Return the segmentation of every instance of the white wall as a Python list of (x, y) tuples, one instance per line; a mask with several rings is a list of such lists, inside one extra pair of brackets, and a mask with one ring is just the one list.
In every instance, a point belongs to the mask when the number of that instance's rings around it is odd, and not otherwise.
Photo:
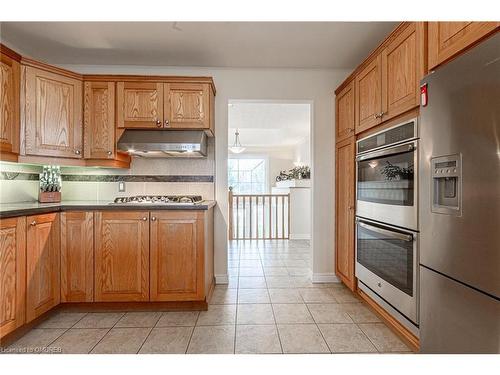
[(352, 70), (281, 69), (241, 69), (219, 68), (189, 68), (126, 66), (93, 66), (67, 65), (68, 69), (83, 73), (185, 75), (213, 76), (217, 90), (216, 103), (216, 197), (218, 204), (215, 216), (215, 273), (221, 281), (226, 274), (227, 266), (227, 170), (228, 122), (228, 102), (235, 99), (246, 100), (260, 100), (311, 101), (313, 105), (313, 130), (311, 135), (313, 147), (311, 157), (314, 168), (312, 178), (313, 190), (313, 253), (312, 262), (313, 278), (334, 277), (334, 149), (335, 145), (334, 132), (334, 90)]
[(299, 162), (304, 165), (311, 166), (310, 140), (310, 138), (306, 137), (303, 141), (296, 145), (294, 149), (294, 160), (295, 162)]

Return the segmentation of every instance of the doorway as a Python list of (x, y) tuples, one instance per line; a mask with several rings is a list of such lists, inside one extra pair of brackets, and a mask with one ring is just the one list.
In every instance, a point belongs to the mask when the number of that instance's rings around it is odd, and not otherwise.
[(312, 189), (311, 180), (312, 167), (311, 148), (311, 102), (259, 101), (238, 101), (228, 102), (228, 145), (229, 224), (229, 240), (255, 239), (311, 240), (311, 193)]

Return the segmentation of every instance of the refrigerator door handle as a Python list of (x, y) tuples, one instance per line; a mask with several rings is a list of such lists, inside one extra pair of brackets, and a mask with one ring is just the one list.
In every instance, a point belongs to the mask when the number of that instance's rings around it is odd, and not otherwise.
[(409, 234), (405, 234), (384, 229), (374, 226), (368, 224), (364, 222), (358, 221), (358, 225), (359, 225), (364, 228), (369, 230), (375, 232), (385, 235), (389, 237), (394, 238), (408, 242), (412, 242), (413, 240), (413, 235)]

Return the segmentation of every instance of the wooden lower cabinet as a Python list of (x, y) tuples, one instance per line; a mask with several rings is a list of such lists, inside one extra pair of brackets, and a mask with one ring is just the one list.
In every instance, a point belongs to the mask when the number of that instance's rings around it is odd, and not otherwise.
[(61, 213), (61, 302), (93, 302), (94, 269), (94, 248), (93, 225), (93, 212), (86, 212), (75, 211)]
[(354, 273), (355, 253), (354, 248), (355, 236), (354, 232), (355, 222), (355, 138), (352, 137), (336, 144), (336, 229), (335, 260), (336, 274), (347, 287), (354, 291), (356, 287), (356, 281)]
[(171, 301), (204, 300), (204, 224), (202, 211), (158, 211), (151, 213), (151, 245), (150, 249), (151, 265), (150, 271), (151, 281), (151, 301)]
[(46, 312), (60, 303), (60, 224), (59, 213), (50, 213), (27, 217), (27, 238), (26, 242), (27, 246), (26, 263), (27, 290), (26, 301), (26, 322), (29, 322)]
[(95, 257), (95, 264), (94, 301), (99, 302), (106, 302), (149, 301), (149, 224), (150, 216), (148, 211), (106, 211), (94, 213)]
[[(26, 217), (23, 217), (0, 220), (0, 340), (8, 334), (24, 324), (25, 320), (26, 278)], [(3, 345), (0, 341), (0, 347)]]

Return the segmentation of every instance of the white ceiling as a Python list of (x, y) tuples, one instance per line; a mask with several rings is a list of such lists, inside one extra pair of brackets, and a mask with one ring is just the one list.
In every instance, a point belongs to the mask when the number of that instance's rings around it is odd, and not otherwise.
[(303, 141), (309, 136), (310, 130), (310, 105), (301, 103), (282, 103), (260, 102), (231, 102), (229, 105), (228, 118), (229, 123), (228, 136), (228, 142), (231, 146), (234, 142), (234, 135), (237, 128), (240, 134), (240, 140), (243, 146), (260, 147), (284, 147), (296, 145)]
[(2, 43), (19, 48), (27, 55), (55, 64), (98, 64), (143, 65), (225, 67), (310, 68), (351, 68), (357, 66), (366, 55), (396, 26), (394, 22), (170, 22), (1, 22), (0, 35)]

